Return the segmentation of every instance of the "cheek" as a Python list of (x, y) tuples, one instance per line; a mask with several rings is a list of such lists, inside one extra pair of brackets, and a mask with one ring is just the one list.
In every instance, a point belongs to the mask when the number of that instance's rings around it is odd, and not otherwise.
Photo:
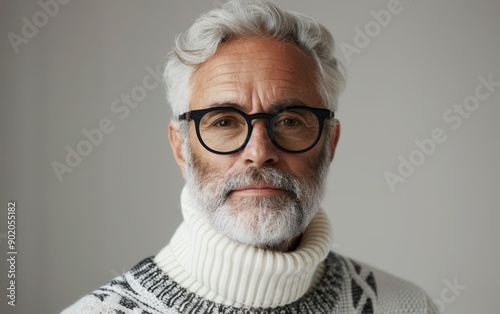
[(291, 173), (298, 174), (302, 174), (310, 172), (314, 169), (320, 156), (320, 152), (314, 149), (305, 153), (299, 154), (290, 154), (287, 156), (283, 156), (282, 159)]
[(308, 178), (311, 174), (315, 172), (314, 162), (312, 161), (317, 160), (312, 156), (310, 156), (310, 157), (295, 161), (291, 162), (288, 164), (288, 168), (290, 172), (295, 178), (299, 179), (299, 180)]
[(233, 163), (232, 159), (226, 156), (214, 154), (208, 151), (199, 143), (195, 143), (194, 145), (191, 145), (192, 167), (193, 167), (200, 181), (204, 182), (208, 184), (217, 180), (221, 180), (226, 174), (230, 168)]
[(322, 171), (321, 167), (324, 163), (328, 156), (323, 143), (320, 141), (314, 149), (304, 154), (295, 155), (290, 158), (287, 163), (287, 167), (292, 174), (299, 180), (302, 178), (307, 181), (311, 180), (316, 181), (319, 175), (319, 171)]
[(197, 149), (197, 146), (201, 146), (198, 139), (195, 128), (192, 126), (190, 126), (190, 128), (188, 132), (189, 142), (189, 144), (191, 148), (191, 150), (196, 149)]

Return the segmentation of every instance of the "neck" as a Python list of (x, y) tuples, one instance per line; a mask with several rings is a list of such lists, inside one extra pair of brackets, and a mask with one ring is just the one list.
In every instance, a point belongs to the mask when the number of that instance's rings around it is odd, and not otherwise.
[(326, 215), (320, 210), (303, 235), (276, 247), (258, 248), (234, 242), (220, 234), (211, 226), (202, 211), (195, 206), (186, 188), (182, 192), (181, 201), (184, 221), (174, 235), (169, 245), (162, 250), (155, 258), (156, 264), (176, 282), (190, 291), (209, 300), (226, 305), (249, 307), (271, 307), (280, 306), (297, 300), (305, 294), (314, 284), (322, 265), (330, 249), (330, 228)]

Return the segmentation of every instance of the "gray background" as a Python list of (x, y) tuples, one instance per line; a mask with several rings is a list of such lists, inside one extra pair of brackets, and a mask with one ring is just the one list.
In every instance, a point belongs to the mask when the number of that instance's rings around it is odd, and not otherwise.
[[(16, 54), (6, 35), (10, 32), (22, 35), (23, 17), (30, 19), (42, 8), (34, 1), (2, 1), (0, 5), (1, 178), (0, 271), (1, 288), (0, 309), (2, 313), (55, 313), (127, 269), (144, 257), (154, 255), (166, 244), (180, 222), (179, 194), (184, 182), (171, 155), (167, 134), (170, 111), (164, 100), (163, 86), (158, 86), (122, 121), (110, 106), (122, 94), (130, 94), (148, 74), (147, 68), (162, 63), (175, 34), (185, 30), (200, 13), (212, 8), (218, 1), (75, 1), (59, 6), (59, 10)], [(347, 89), (341, 98), (338, 116), (342, 124), (342, 134), (328, 182), (327, 196), (323, 204), (333, 224), (335, 250), (405, 278), (423, 287), (433, 299), (441, 300), (444, 313), (498, 313), (497, 299), (499, 271), (499, 194), (500, 158), (498, 117), (500, 113), (500, 87), (487, 99), (456, 130), (442, 118), (445, 112), (474, 93), (480, 75), (500, 82), (500, 18), (500, 2), (493, 0), (468, 1), (464, 0), (419, 1), (401, 0), (402, 11), (349, 61), (340, 49), (336, 52), (348, 71)], [(363, 29), (375, 20), (369, 11), (386, 9), (390, 0), (364, 1), (283, 1), (275, 1), (284, 8), (313, 16), (334, 33), (337, 43), (354, 44), (355, 28)], [(413, 140), (429, 138), (434, 128), (441, 128), (448, 137), (404, 182), (397, 184), (393, 193), (383, 176), (386, 171), (397, 173), (399, 155), (407, 158), (417, 147)], [(65, 163), (67, 144), (74, 149), (85, 138), (81, 131), (97, 128), (102, 118), (109, 118), (116, 128), (70, 173), (65, 173), (60, 183), (51, 166), (54, 161)], [(17, 308), (6, 306), (6, 209), (8, 200), (18, 200), (17, 233)], [(455, 281), (466, 287), (454, 293), (447, 286)]]

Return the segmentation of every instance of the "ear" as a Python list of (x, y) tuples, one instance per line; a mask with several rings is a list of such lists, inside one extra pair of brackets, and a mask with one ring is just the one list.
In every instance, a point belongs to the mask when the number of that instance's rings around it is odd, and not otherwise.
[(169, 139), (170, 143), (173, 153), (175, 159), (180, 168), (183, 177), (185, 178), (185, 172), (184, 174), (185, 164), (185, 159), (183, 153), (182, 147), (184, 138), (183, 140), (180, 130), (173, 122), (170, 122), (168, 126)]
[(333, 123), (333, 127), (331, 131), (330, 142), (330, 148), (329, 146), (330, 152), (330, 162), (332, 162), (334, 157), (337, 145), (339, 140), (341, 128), (340, 127), (340, 123), (336, 118)]

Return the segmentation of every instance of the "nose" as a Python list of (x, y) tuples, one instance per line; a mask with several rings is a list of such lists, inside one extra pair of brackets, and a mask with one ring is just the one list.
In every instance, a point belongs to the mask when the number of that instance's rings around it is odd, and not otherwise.
[(242, 153), (243, 162), (248, 166), (260, 167), (264, 165), (273, 165), (277, 163), (279, 159), (278, 153), (277, 149), (272, 142), (268, 134), (266, 126), (266, 121), (254, 121), (252, 133), (248, 143), (243, 150)]

